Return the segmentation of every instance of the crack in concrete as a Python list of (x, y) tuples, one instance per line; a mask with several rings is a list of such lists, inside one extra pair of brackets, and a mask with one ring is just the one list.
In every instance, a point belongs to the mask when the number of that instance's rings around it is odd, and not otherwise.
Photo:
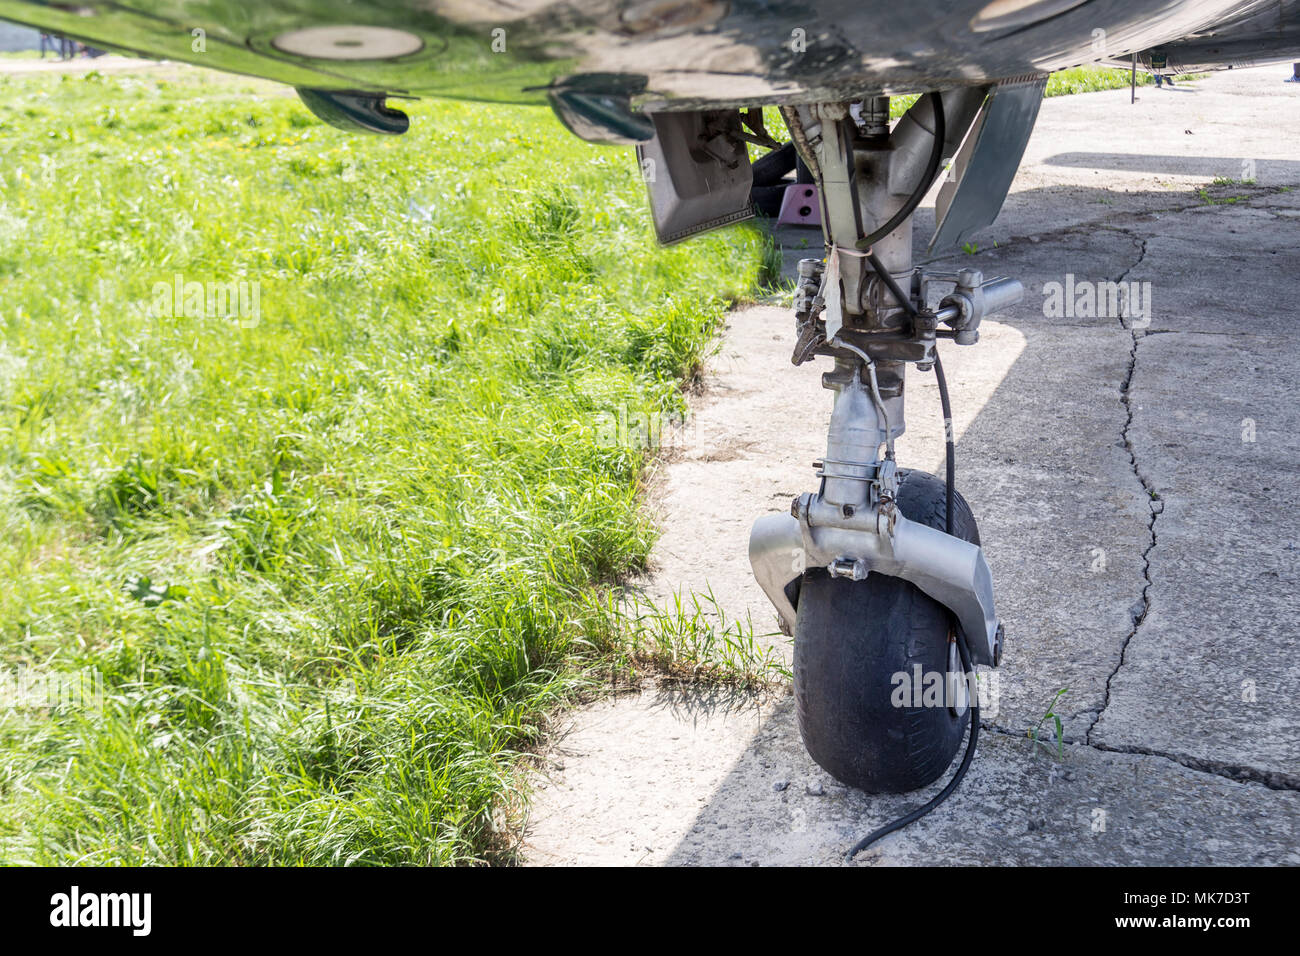
[[(930, 265), (952, 259), (966, 259), (1003, 248), (1009, 249), (1018, 244), (1025, 243), (1039, 244), (1071, 236), (1087, 236), (1099, 230), (1119, 233), (1132, 237), (1127, 228), (1101, 220), (1090, 220), (1082, 222), (1071, 223), (1052, 229), (1008, 236), (1004, 246), (992, 247), (969, 254), (958, 251), (947, 252), (917, 262), (918, 266)], [(1202, 206), (1199, 202), (1192, 201), (1185, 204), (1132, 214), (1130, 222), (1156, 221), (1161, 215), (1182, 213)], [(1247, 203), (1240, 203), (1239, 206), (1246, 207)]]
[(1253, 767), (1139, 747), (1134, 745), (1115, 746), (1103, 744), (1089, 743), (1090, 748), (1105, 752), (1150, 756), (1170, 760), (1194, 771), (1212, 774), (1239, 782), (1257, 784), (1273, 790), (1286, 791), (1300, 791), (1300, 776), (1279, 771), (1267, 771)]
[[(1132, 470), (1147, 498), (1149, 517), (1147, 524), (1149, 539), (1142, 552), (1142, 585), (1139, 611), (1134, 614), (1133, 623), (1121, 646), (1119, 659), (1106, 680), (1103, 701), (1081, 739), (1066, 737), (1063, 742), (1070, 746), (1084, 746), (1099, 752), (1147, 756), (1170, 761), (1190, 770), (1226, 778), (1238, 783), (1261, 785), (1269, 789), (1284, 791), (1300, 791), (1300, 776), (1132, 745), (1116, 746), (1093, 741), (1093, 732), (1110, 703), (1112, 682), (1127, 661), (1127, 652), (1150, 611), (1150, 593), (1153, 586), (1150, 557), (1157, 544), (1156, 523), (1165, 506), (1154, 485), (1141, 469), (1130, 434), (1134, 418), (1131, 394), (1141, 340), (1148, 335), (1180, 333), (1185, 334), (1214, 334), (1231, 336), (1239, 333), (1219, 332), (1190, 333), (1186, 330), (1135, 328), (1122, 314), (1118, 320), (1122, 328), (1130, 332), (1132, 343), (1125, 377), (1120, 386), (1120, 400), (1126, 414), (1121, 436)], [(1135, 236), (1130, 228), (1103, 223), (1080, 223), (1033, 235), (1038, 241), (1099, 228), (1123, 234), (1138, 244), (1138, 256), (1112, 281), (1121, 283), (1147, 258), (1149, 237)], [(1206, 204), (1194, 201), (1187, 204), (1144, 213), (1139, 220), (1151, 221), (1163, 214), (1181, 214)], [(992, 734), (1024, 740), (1027, 735), (981, 720), (981, 728)], [(1237, 205), (1255, 209), (1252, 200), (1272, 195), (1278, 189), (1267, 189), (1253, 194)], [(1013, 236), (1012, 241), (1031, 239), (1027, 236)]]
[[(1141, 238), (1137, 240), (1140, 244), (1140, 248), (1138, 256), (1132, 264), (1127, 268), (1113, 281), (1117, 284), (1121, 282), (1138, 266), (1145, 260), (1148, 249), (1148, 239)], [(1132, 234), (1124, 230), (1117, 230), (1126, 234), (1132, 237)], [(1120, 316), (1121, 327), (1126, 327), (1122, 324), (1124, 316)]]
[[(1142, 553), (1142, 573), (1144, 582), (1141, 593), (1139, 610), (1133, 615), (1133, 625), (1122, 643), (1118, 661), (1106, 680), (1102, 705), (1089, 725), (1084, 737), (1085, 742), (1091, 747), (1093, 732), (1110, 703), (1113, 680), (1125, 663), (1129, 647), (1150, 612), (1150, 592), (1152, 585), (1150, 556), (1157, 544), (1156, 522), (1163, 509), (1163, 502), (1153, 484), (1140, 467), (1130, 433), (1134, 418), (1131, 390), (1137, 364), (1139, 347), (1144, 334), (1140, 334), (1131, 321), (1125, 326), (1125, 316), (1118, 319), (1122, 329), (1127, 327), (1132, 339), (1126, 375), (1120, 387), (1120, 400), (1127, 416), (1121, 430), (1121, 436), (1133, 473), (1146, 495), (1149, 512), (1147, 527), (1149, 539)], [(1118, 284), (1145, 260), (1148, 249), (1148, 239), (1133, 237), (1140, 245), (1138, 256), (1114, 281)]]
[[(1165, 505), (1153, 483), (1140, 467), (1130, 433), (1134, 418), (1131, 391), (1137, 365), (1140, 343), (1147, 335), (1160, 333), (1136, 329), (1121, 316), (1120, 325), (1131, 333), (1132, 341), (1126, 375), (1120, 387), (1120, 399), (1127, 415), (1120, 434), (1134, 474), (1146, 495), (1149, 509), (1148, 531), (1149, 540), (1142, 553), (1144, 585), (1141, 590), (1140, 609), (1134, 616), (1134, 622), (1121, 647), (1118, 662), (1106, 680), (1103, 703), (1085, 732), (1082, 744), (1102, 752), (1136, 754), (1166, 759), (1192, 770), (1212, 774), (1239, 782), (1260, 784), (1270, 789), (1294, 791), (1300, 790), (1300, 776), (1242, 765), (1156, 750), (1135, 745), (1116, 746), (1093, 741), (1093, 732), (1110, 703), (1112, 682), (1126, 662), (1128, 648), (1144, 623), (1151, 607), (1150, 593), (1154, 583), (1151, 576), (1151, 554), (1158, 542), (1156, 526)], [(1148, 249), (1148, 239), (1128, 234), (1140, 245), (1138, 257), (1113, 281), (1120, 283), (1145, 260)], [(1076, 743), (1068, 738), (1065, 743)]]
[[(1192, 771), (1214, 775), (1242, 784), (1260, 785), (1268, 789), (1280, 791), (1300, 791), (1300, 776), (1279, 771), (1268, 771), (1246, 765), (1235, 764), (1130, 745), (1116, 746), (1066, 736), (1063, 742), (1068, 747), (1084, 747), (1098, 752), (1152, 757), (1172, 762)], [(981, 731), (1020, 740), (1028, 740), (1027, 734), (1015, 732), (1005, 727), (981, 721)]]
[[(1173, 762), (1193, 771), (1215, 775), (1240, 783), (1261, 785), (1269, 789), (1285, 791), (1300, 791), (1300, 776), (1132, 745), (1114, 746), (1092, 740), (1093, 731), (1110, 703), (1112, 682), (1126, 661), (1129, 647), (1150, 611), (1150, 592), (1153, 585), (1150, 556), (1157, 545), (1156, 523), (1165, 506), (1154, 485), (1141, 469), (1130, 434), (1134, 418), (1131, 394), (1141, 340), (1148, 335), (1172, 333), (1180, 330), (1165, 329), (1149, 330), (1135, 328), (1122, 314), (1118, 320), (1121, 327), (1130, 332), (1132, 342), (1125, 377), (1120, 386), (1120, 400), (1126, 414), (1121, 436), (1133, 472), (1147, 498), (1149, 517), (1147, 525), (1149, 539), (1142, 553), (1143, 586), (1141, 590), (1140, 609), (1134, 614), (1133, 625), (1122, 643), (1118, 662), (1106, 679), (1103, 704), (1096, 712), (1082, 739), (1065, 736), (1063, 743), (1070, 746), (1084, 746), (1099, 752), (1148, 756)], [(1137, 257), (1112, 281), (1120, 283), (1145, 260), (1148, 250), (1148, 240), (1120, 227), (1102, 226), (1131, 237), (1139, 246)], [(981, 728), (1000, 736), (1027, 739), (1025, 735), (994, 724), (981, 721)]]

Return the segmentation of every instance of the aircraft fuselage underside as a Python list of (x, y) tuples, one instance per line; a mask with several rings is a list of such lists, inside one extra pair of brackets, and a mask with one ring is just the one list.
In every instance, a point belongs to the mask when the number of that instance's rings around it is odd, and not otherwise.
[[(1300, 0), (993, 0), (898, 4), (857, 0), (806, 0), (796, 3), (737, 0), (442, 0), (408, 4), (363, 0), (272, 0), (214, 5), (203, 0), (92, 0), (55, 4), (31, 0), (0, 0), (0, 17), (111, 49), (270, 78), (299, 88), (540, 103), (556, 87), (631, 97), (634, 107), (654, 111), (730, 106), (844, 101), (870, 94), (917, 93), (1060, 69), (1088, 62), (1125, 62), (1134, 53), (1145, 67), (1157, 60), (1167, 72), (1270, 62), (1300, 51)], [(349, 27), (372, 31), (367, 38), (337, 33)]]

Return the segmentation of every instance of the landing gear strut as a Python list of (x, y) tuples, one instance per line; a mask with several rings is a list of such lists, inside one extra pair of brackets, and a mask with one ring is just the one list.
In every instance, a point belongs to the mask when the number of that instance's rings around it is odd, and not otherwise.
[(935, 476), (897, 468), (893, 442), (903, 432), (906, 367), (934, 368), (939, 337), (974, 345), (982, 318), (1021, 299), (1021, 283), (968, 269), (946, 275), (913, 268), (911, 214), (979, 115), (988, 90), (970, 88), (923, 96), (890, 131), (888, 97), (783, 109), (795, 143), (820, 188), (827, 258), (802, 260), (796, 297), (795, 365), (823, 356), (834, 362), (821, 381), (835, 395), (825, 458), (817, 463), (820, 488), (795, 498), (789, 514), (761, 517), (751, 532), (750, 555), (756, 576), (794, 642), (795, 690), (800, 732), (813, 759), (842, 782), (874, 793), (914, 790), (937, 779), (951, 763), (976, 702), (970, 672), (975, 665), (995, 666), (1000, 660), (1004, 632), (995, 612), (991, 577), (973, 516), (960, 495)]

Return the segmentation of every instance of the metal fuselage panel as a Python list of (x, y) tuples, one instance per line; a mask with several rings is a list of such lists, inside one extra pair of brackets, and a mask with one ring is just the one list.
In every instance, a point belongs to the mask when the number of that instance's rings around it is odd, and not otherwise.
[[(876, 93), (906, 93), (953, 87), (1101, 61), (1169, 45), (1171, 68), (1178, 69), (1180, 43), (1199, 66), (1240, 65), (1300, 56), (1300, 0), (1043, 0), (1021, 4), (968, 0), (915, 0), (906, 4), (873, 0), (435, 0), (405, 3), (374, 0), (86, 0), (53, 6), (31, 0), (0, 0), (0, 17), (111, 49), (182, 61), (312, 88), (541, 103), (544, 87), (576, 77), (587, 87), (632, 94), (636, 104), (654, 109), (832, 101)], [(281, 51), (272, 42), (287, 31), (340, 24), (400, 29), (420, 38), (421, 49), (389, 61), (314, 59)]]

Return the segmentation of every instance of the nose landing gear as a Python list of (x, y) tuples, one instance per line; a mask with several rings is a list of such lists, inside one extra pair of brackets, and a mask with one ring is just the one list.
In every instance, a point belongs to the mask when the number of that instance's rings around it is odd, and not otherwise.
[[(756, 577), (794, 641), (795, 698), (801, 735), (813, 760), (842, 782), (872, 792), (902, 792), (925, 786), (948, 769), (968, 723), (979, 720), (973, 666), (994, 666), (1001, 657), (1003, 632), (994, 608), (991, 576), (969, 506), (948, 481), (897, 467), (893, 440), (903, 432), (906, 365), (940, 369), (936, 339), (974, 345), (982, 317), (1019, 300), (1024, 291), (1016, 280), (983, 277), (976, 269), (941, 275), (912, 265), (912, 212), (983, 105), (984, 90), (959, 90), (922, 98), (891, 130), (870, 118), (888, 114), (888, 98), (785, 109), (793, 139), (820, 186), (827, 257), (799, 263), (794, 364), (828, 356), (835, 364), (822, 378), (835, 397), (819, 491), (798, 496), (789, 514), (761, 517), (751, 532), (750, 555)], [(934, 283), (951, 286), (930, 309)], [(944, 386), (945, 416), (951, 457), (951, 418)]]

